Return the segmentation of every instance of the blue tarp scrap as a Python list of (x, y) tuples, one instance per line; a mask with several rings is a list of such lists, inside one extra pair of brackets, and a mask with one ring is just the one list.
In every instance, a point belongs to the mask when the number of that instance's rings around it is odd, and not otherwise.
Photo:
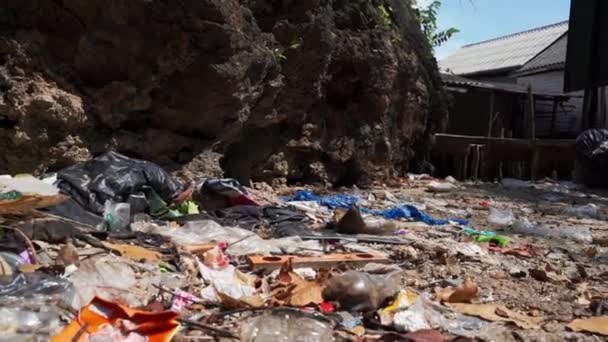
[(309, 191), (304, 190), (300, 190), (291, 198), (287, 199), (288, 202), (293, 201), (313, 201), (328, 208), (333, 209), (340, 208), (344, 208), (348, 209), (359, 201), (358, 197), (354, 195), (337, 195), (319, 196)]
[[(372, 210), (365, 208), (359, 208), (362, 212), (383, 217), (387, 219), (414, 219), (432, 225), (444, 225), (449, 223), (449, 220), (436, 219), (429, 215), (421, 211), (413, 205), (402, 205), (397, 207), (381, 210)], [(313, 201), (318, 203), (331, 209), (342, 208), (348, 209), (354, 204), (358, 203), (359, 199), (356, 195), (347, 195), (343, 194), (324, 196), (319, 196), (307, 190), (300, 190), (291, 198), (286, 201)], [(458, 219), (450, 220), (463, 225), (468, 224), (468, 220)]]

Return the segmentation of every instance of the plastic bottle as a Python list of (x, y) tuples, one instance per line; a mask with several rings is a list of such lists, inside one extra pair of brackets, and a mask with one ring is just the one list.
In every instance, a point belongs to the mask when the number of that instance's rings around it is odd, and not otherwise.
[(401, 288), (401, 272), (397, 271), (393, 271), (385, 274), (374, 274), (349, 270), (330, 279), (327, 286), (323, 292), (323, 296), (325, 300), (339, 302), (341, 310), (364, 312), (376, 310), (384, 303), (386, 299), (393, 297), (398, 293)]
[(513, 213), (511, 209), (502, 209), (490, 207), (489, 211), (488, 222), (495, 225), (502, 226), (508, 226), (512, 224), (515, 218)]
[(104, 212), (103, 214), (104, 222), (102, 223), (103, 227), (111, 231), (120, 231), (124, 230), (129, 226), (130, 220), (130, 203), (115, 203), (110, 201), (106, 201), (104, 207)]
[(330, 342), (335, 341), (333, 334), (333, 328), (331, 324), (305, 315), (294, 311), (285, 311), (259, 316), (247, 321), (242, 327), (241, 332), (241, 342)]

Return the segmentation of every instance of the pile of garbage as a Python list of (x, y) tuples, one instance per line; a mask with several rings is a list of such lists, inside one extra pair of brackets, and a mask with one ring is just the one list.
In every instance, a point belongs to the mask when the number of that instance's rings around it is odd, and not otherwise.
[[(556, 208), (562, 197), (579, 193), (571, 186), (554, 182), (532, 183), (503, 180), (502, 184), (465, 184), (452, 179), (437, 180), (425, 175), (409, 175), (397, 189), (379, 185), (373, 189), (332, 192), (325, 189), (273, 189), (262, 183), (248, 189), (233, 179), (201, 178), (182, 183), (155, 164), (111, 152), (39, 179), (30, 175), (0, 176), (0, 300), (3, 317), (0, 334), (10, 340), (71, 341), (158, 341), (181, 340), (300, 341), (432, 341), (525, 340), (555, 336), (585, 340), (608, 335), (608, 268), (600, 263), (607, 255), (603, 232), (585, 226), (556, 229), (541, 222), (530, 222), (543, 210), (501, 201), (501, 196), (538, 191)], [(603, 207), (589, 202), (557, 210), (575, 219), (597, 223), (603, 221)], [(556, 311), (555, 306), (526, 302), (535, 299), (569, 305)], [(470, 188), (488, 188), (482, 195), (470, 193)]]

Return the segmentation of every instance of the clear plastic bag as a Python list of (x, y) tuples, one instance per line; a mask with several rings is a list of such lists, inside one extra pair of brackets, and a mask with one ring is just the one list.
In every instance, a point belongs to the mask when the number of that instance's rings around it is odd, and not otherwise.
[(167, 236), (175, 243), (179, 245), (184, 245), (201, 244), (215, 242), (227, 242), (229, 245), (225, 253), (232, 256), (238, 256), (254, 254), (266, 255), (274, 253), (294, 253), (303, 250), (310, 252), (315, 250), (322, 252), (323, 249), (318, 241), (304, 241), (299, 236), (294, 236), (277, 239), (264, 240), (256, 234), (247, 230), (235, 227), (229, 227), (223, 226), (211, 220), (190, 221), (180, 228), (161, 227), (153, 225), (145, 225), (145, 229), (138, 228), (139, 224), (133, 229), (159, 234)]
[(429, 294), (421, 294), (407, 310), (407, 314), (399, 312), (395, 315), (394, 322), (395, 327), (399, 330), (404, 331), (410, 328), (416, 329), (435, 328), (439, 328), (455, 335), (472, 337), (477, 335), (483, 328), (488, 326), (489, 324), (478, 318), (460, 314), (431, 300), (430, 301)]
[(567, 213), (578, 218), (585, 218), (598, 219), (600, 215), (600, 207), (592, 203), (589, 203), (585, 205), (580, 205), (571, 207), (567, 209)]
[(588, 227), (578, 226), (565, 226), (554, 229), (549, 228), (541, 224), (537, 224), (531, 223), (526, 217), (515, 221), (511, 228), (512, 231), (516, 233), (552, 238), (559, 237), (583, 243), (589, 243), (593, 241), (593, 236), (591, 231)]
[(547, 237), (551, 237), (554, 236), (553, 232), (542, 224), (537, 224), (530, 222), (526, 217), (515, 220), (511, 228), (512, 231), (516, 233), (528, 235)]

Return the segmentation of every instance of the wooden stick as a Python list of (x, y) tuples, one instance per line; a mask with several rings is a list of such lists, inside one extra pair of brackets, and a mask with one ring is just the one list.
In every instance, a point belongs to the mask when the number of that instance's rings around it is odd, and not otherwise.
[(235, 339), (240, 339), (236, 335), (229, 331), (222, 329), (214, 327), (210, 325), (194, 321), (187, 319), (180, 318), (178, 321), (183, 324), (199, 328), (210, 331), (222, 337), (225, 337)]

